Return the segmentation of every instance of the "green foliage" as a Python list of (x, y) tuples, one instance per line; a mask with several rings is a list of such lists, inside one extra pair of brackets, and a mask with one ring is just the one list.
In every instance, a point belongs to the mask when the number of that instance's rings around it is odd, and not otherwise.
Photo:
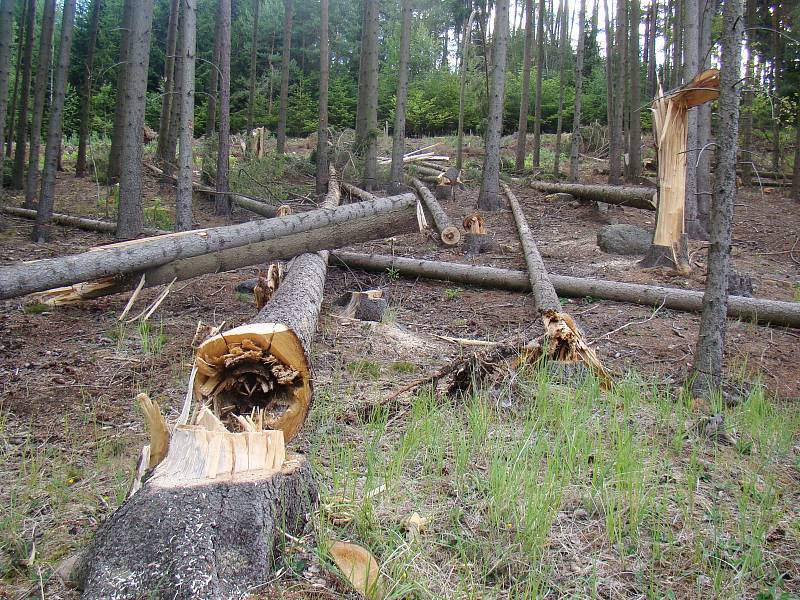
[(156, 196), (144, 208), (144, 214), (147, 224), (153, 227), (165, 230), (171, 230), (174, 224), (173, 219), (160, 197)]

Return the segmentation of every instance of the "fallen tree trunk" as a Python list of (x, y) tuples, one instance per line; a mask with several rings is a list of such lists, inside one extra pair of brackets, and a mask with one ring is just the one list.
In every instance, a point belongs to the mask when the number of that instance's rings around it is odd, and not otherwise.
[(419, 179), (413, 178), (412, 183), (414, 187), (417, 191), (422, 201), (432, 217), (436, 228), (439, 232), (442, 243), (447, 246), (452, 246), (456, 245), (460, 242), (461, 236), (460, 231), (455, 227), (450, 219), (436, 199), (433, 194)]
[[(337, 230), (346, 223), (360, 222), (362, 226), (380, 224), (382, 219), (388, 220), (416, 214), (416, 198), (412, 193), (398, 196), (342, 206), (334, 209), (319, 209), (295, 215), (214, 228), (196, 230), (108, 245), (82, 254), (21, 263), (0, 267), (0, 299), (8, 298), (62, 286), (147, 270), (167, 263), (268, 241), (275, 241), (290, 235), (305, 234), (308, 245), (301, 250), (308, 251), (345, 245), (356, 240), (333, 241), (340, 238)], [(262, 256), (260, 263), (270, 259)]]
[[(292, 213), (291, 206), (285, 205), (275, 206), (264, 201), (233, 193), (229, 193), (228, 195), (233, 203), (242, 208), (259, 215), (268, 218), (273, 218), (279, 216), (285, 216)], [(164, 172), (164, 171), (149, 163), (144, 164), (155, 174), (177, 184), (177, 178)], [(195, 192), (217, 195), (218, 193), (215, 189), (193, 181), (192, 185)]]
[(373, 201), (378, 198), (372, 194), (353, 185), (345, 182), (341, 182), (341, 186), (348, 195), (354, 198), (356, 198), (362, 201)]
[[(57, 213), (54, 213), (51, 218), (51, 222), (61, 225), (68, 226), (89, 231), (116, 234), (117, 223)], [(1, 206), (0, 211), (11, 216), (28, 219), (35, 220), (37, 212), (36, 210), (10, 206)], [(141, 231), (147, 235), (161, 235), (169, 232), (163, 230), (150, 228), (146, 228)]]
[[(294, 438), (306, 419), (313, 396), (310, 349), (321, 306), (328, 255), (324, 252), (298, 255), (290, 265), (288, 274), (273, 296), (250, 323), (209, 337), (197, 349), (186, 403), (171, 437), (158, 411), (148, 402), (145, 409), (152, 441), (143, 454), (150, 475), (100, 529), (94, 541), (80, 559), (76, 579), (84, 591), (83, 598), (217, 598), (242, 596), (269, 579), (275, 570), (288, 540), (301, 536), (319, 495), (306, 457), (297, 455), (285, 457), (284, 442)], [(333, 170), (323, 208), (330, 209), (339, 204), (339, 190)], [(200, 407), (186, 426), (192, 400)]]
[(422, 175), (434, 177), (438, 177), (444, 172), (445, 168), (435, 168), (414, 164), (413, 166), (413, 170)]
[(533, 189), (547, 193), (567, 193), (584, 200), (608, 203), (656, 211), (656, 190), (649, 188), (615, 186), (609, 185), (597, 185), (558, 183), (552, 183), (540, 181), (533, 181), (529, 184)]
[[(331, 257), (331, 265), (341, 264), (353, 269), (384, 273), (390, 268), (407, 277), (420, 277), (488, 288), (522, 292), (531, 292), (531, 286), (527, 272), (464, 264), (338, 251), (333, 251)], [(683, 289), (559, 275), (550, 273), (549, 278), (559, 296), (581, 298), (589, 297), (652, 307), (663, 306), (668, 309), (686, 312), (701, 312), (703, 292)], [(728, 317), (745, 321), (777, 326), (800, 328), (800, 303), (734, 296), (729, 296)]]

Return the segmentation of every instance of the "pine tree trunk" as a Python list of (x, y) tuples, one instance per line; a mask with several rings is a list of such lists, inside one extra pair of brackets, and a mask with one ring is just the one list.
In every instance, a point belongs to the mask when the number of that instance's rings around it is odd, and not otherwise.
[(800, 108), (798, 108), (795, 124), (796, 130), (796, 135), (794, 159), (794, 163), (791, 193), (792, 197), (796, 200), (800, 200)]
[(14, 142), (15, 122), (18, 93), (20, 85), (20, 76), (22, 60), (22, 53), (24, 38), (24, 30), (26, 19), (28, 3), (23, 1), (22, 3), (23, 7), (21, 18), (17, 26), (17, 43), (15, 67), (14, 87), (10, 104), (7, 108), (10, 119), (7, 125), (6, 134), (6, 145), (5, 154), (6, 158), (12, 158), (12, 147)]
[[(743, 130), (742, 169), (742, 184), (749, 187), (752, 183), (753, 165), (754, 157), (752, 137), (753, 133), (753, 104), (756, 82), (754, 78), (754, 58), (756, 51), (754, 40), (754, 30), (751, 29), (747, 34), (747, 49), (748, 57), (746, 66), (743, 95), (742, 126)], [(746, 24), (748, 28), (756, 27), (755, 0), (746, 0)]]
[(477, 12), (474, 9), (470, 14), (464, 29), (462, 40), (460, 81), (459, 106), (456, 158), (456, 168), (461, 171), (463, 164), (463, 148), (464, 126), (465, 94), (466, 80), (466, 76), (469, 66), (469, 56), (470, 40), (474, 18)]
[(258, 33), (260, 14), (261, 0), (253, 0), (253, 24), (251, 40), (251, 54), (249, 80), (249, 95), (246, 132), (248, 136), (248, 140), (252, 138), (250, 135), (254, 128), (256, 85), (258, 46)]
[(545, 56), (544, 38), (545, 0), (539, 0), (539, 4), (537, 28), (536, 88), (535, 86), (533, 147), (532, 164), (533, 168), (537, 168), (540, 166), (541, 144), (542, 89), (542, 85)]
[(126, 97), (124, 90), (128, 77), (131, 24), (135, 10), (134, 4), (135, 0), (123, 0), (123, 12), (122, 16), (118, 71), (116, 91), (114, 123), (112, 132), (107, 171), (107, 181), (109, 185), (115, 183), (119, 180), (121, 168), (121, 149), (124, 135), (126, 110), (124, 104)]
[[(704, 229), (698, 219), (697, 200), (697, 187), (696, 174), (697, 170), (698, 126), (698, 108), (691, 108), (688, 112), (687, 137), (686, 176), (686, 197), (685, 210), (686, 232), (692, 239), (706, 239), (708, 234)], [(683, 43), (684, 67), (683, 80), (688, 82), (698, 73), (699, 19), (699, 0), (683, 0), (682, 15), (684, 20)]]
[(41, 243), (49, 239), (49, 223), (53, 211), (57, 165), (63, 134), (62, 128), (64, 108), (74, 25), (75, 7), (75, 0), (65, 0), (62, 13), (61, 36), (57, 67), (53, 87), (53, 97), (50, 110), (45, 158), (36, 220), (32, 236), (34, 242)]
[[(780, 12), (780, 4), (777, 4), (772, 10), (772, 28), (771, 32), (772, 40), (772, 97), (778, 100), (781, 96), (782, 75), (783, 63), (783, 38), (781, 34)], [(772, 120), (772, 170), (775, 172), (781, 172), (781, 149), (780, 134), (782, 126), (780, 108), (775, 107)]]
[(129, 37), (128, 60), (124, 85), (120, 92), (125, 96), (123, 104), (125, 116), (120, 143), (120, 169), (119, 204), (117, 238), (128, 239), (138, 236), (143, 226), (142, 183), (143, 149), (143, 134), (147, 84), (153, 11), (153, 0), (140, 0), (131, 15)]
[(283, 42), (279, 112), (277, 130), (277, 153), (281, 154), (285, 153), (286, 134), (286, 128), (288, 105), (289, 65), (290, 65), (293, 9), (293, 0), (284, 0), (284, 19)]
[(37, 191), (42, 126), (47, 85), (47, 79), (51, 61), (55, 13), (55, 0), (44, 0), (38, 63), (36, 74), (34, 99), (31, 123), (31, 134), (28, 158), (28, 169), (26, 174), (25, 197), (24, 208), (34, 208)]
[(378, 55), (379, 15), (379, 5), (378, 0), (366, 0), (365, 5), (364, 27), (362, 49), (364, 63), (363, 68), (364, 85), (363, 122), (364, 129), (362, 137), (356, 140), (357, 146), (364, 149), (364, 164), (363, 189), (370, 191), (376, 186), (377, 156), (377, 138), (378, 132), (377, 113), (378, 103), (377, 96), (379, 59)]
[(608, 0), (603, 0), (604, 5), (605, 25), (606, 57), (606, 88), (607, 94), (606, 109), (607, 123), (609, 135), (609, 141), (611, 140), (614, 123), (614, 55), (614, 32), (612, 26), (610, 9)]
[(178, 24), (180, 11), (180, 0), (170, 0), (170, 6), (165, 53), (164, 86), (159, 124), (157, 148), (156, 155), (158, 159), (165, 168), (172, 165), (174, 160), (174, 153), (171, 157), (168, 153), (168, 134), (172, 116), (173, 108), (180, 103), (179, 95), (175, 93), (176, 69), (175, 70), (177, 47)]
[(92, 7), (87, 55), (84, 78), (84, 88), (82, 92), (78, 152), (76, 162), (76, 177), (85, 177), (87, 172), (87, 150), (88, 142), (91, 131), (91, 111), (93, 68), (96, 49), (100, 14), (102, 7), (102, 0), (93, 0)]
[[(231, 69), (230, 65), (231, 57), (231, 0), (219, 0), (220, 37), (220, 54), (219, 58), (220, 74), (220, 83), (219, 136), (216, 181), (216, 191), (225, 193), (229, 191), (230, 132), (230, 85)], [(215, 196), (215, 214), (220, 215), (229, 215), (231, 211), (231, 202), (230, 197), (222, 193)]]
[(216, 16), (215, 29), (212, 54), (212, 62), (210, 70), (209, 85), (207, 107), (207, 116), (205, 132), (207, 136), (211, 136), (216, 131), (217, 109), (217, 105), (219, 82), (219, 58), (220, 36), (220, 24), (219, 13), (217, 9)]
[[(196, 40), (196, 0), (182, 0), (182, 20), (181, 53), (182, 68), (181, 72), (180, 121), (181, 121), (179, 139), (180, 150), (176, 208), (175, 231), (184, 231), (192, 229), (192, 207), (193, 173), (194, 166), (192, 144), (194, 136), (195, 72)], [(178, 102), (173, 103), (177, 106)]]
[[(696, 191), (697, 219), (702, 230), (706, 232), (710, 231), (710, 209), (712, 192), (711, 175), (711, 158), (713, 151), (711, 132), (712, 109), (710, 104), (703, 104), (697, 108), (697, 164), (695, 185)], [(717, 0), (702, 0), (699, 7), (700, 12), (699, 17), (698, 71), (702, 71), (711, 67), (712, 24), (717, 5)]]
[(655, 45), (658, 29), (658, 0), (651, 0), (651, 5), (649, 9), (649, 18), (651, 25), (648, 37), (646, 39), (646, 44), (648, 49), (647, 70), (647, 89), (646, 94), (648, 98), (654, 97), (656, 92), (656, 50)]
[(564, 91), (566, 83), (566, 56), (568, 51), (571, 55), (571, 47), (568, 41), (568, 7), (566, 1), (561, 1), (561, 8), (560, 63), (559, 70), (560, 74), (559, 91), (559, 99), (557, 125), (553, 174), (556, 180), (561, 179), (560, 168), (561, 142), (563, 123), (564, 95)]
[(529, 107), (531, 60), (533, 41), (533, 0), (525, 0), (525, 9), (526, 19), (524, 37), (522, 84), (519, 114), (516, 155), (516, 170), (520, 172), (524, 171), (526, 153)]
[(316, 192), (319, 197), (328, 189), (329, 177), (328, 142), (328, 114), (329, 80), (330, 61), (329, 52), (329, 0), (320, 0), (320, 72), (319, 95), (319, 117), (318, 136), (316, 156)]
[(586, 0), (580, 0), (578, 23), (578, 38), (576, 54), (575, 81), (575, 99), (572, 134), (570, 142), (570, 170), (569, 181), (573, 183), (577, 181), (579, 168), (579, 157), (582, 144), (581, 129), (581, 117), (583, 82), (584, 55), (585, 51), (585, 32)]
[(500, 157), (500, 140), (502, 133), (502, 121), (504, 104), (505, 76), (508, 34), (508, 17), (509, 5), (508, 0), (497, 0), (495, 4), (494, 41), (492, 56), (491, 93), (489, 97), (489, 107), (487, 120), (485, 145), (486, 151), (484, 162), (482, 180), (478, 202), (478, 209), (486, 211), (497, 211), (503, 206), (499, 185)]
[(10, 62), (13, 37), (14, 5), (14, 0), (0, 0), (0, 190), (4, 187), (3, 176), (4, 171), (6, 118), (8, 110), (8, 87), (10, 72)]
[(26, 17), (27, 21), (25, 32), (25, 42), (22, 60), (22, 80), (20, 88), (17, 123), (16, 144), (15, 148), (11, 187), (15, 189), (23, 189), (27, 142), (29, 102), (32, 72), (34, 34), (36, 25), (36, 0), (29, 0)]
[(722, 388), (727, 308), (733, 213), (736, 196), (736, 170), (739, 112), (741, 50), (743, 35), (742, 6), (741, 0), (726, 0), (724, 4), (721, 61), (721, 78), (719, 108), (719, 127), (717, 135), (717, 161), (715, 171), (715, 193), (712, 203), (711, 232), (705, 293), (693, 368), (695, 379), (693, 387), (696, 391), (705, 392)]
[(672, 83), (670, 87), (676, 87), (686, 80), (683, 79), (685, 73), (682, 67), (684, 58), (683, 55), (684, 43), (683, 39), (684, 25), (684, 19), (683, 0), (673, 0), (674, 17), (673, 21), (672, 62)]
[(617, 0), (615, 34), (613, 70), (614, 91), (612, 109), (612, 125), (610, 133), (609, 166), (609, 183), (613, 185), (621, 184), (622, 170), (622, 161), (624, 149), (624, 135), (623, 124), (624, 120), (625, 72), (625, 56), (624, 49), (626, 38), (626, 20), (627, 13), (625, 0)]
[(170, 176), (174, 173), (177, 163), (176, 157), (179, 133), (179, 126), (181, 122), (181, 111), (183, 92), (182, 88), (183, 78), (183, 57), (178, 49), (182, 47), (182, 32), (183, 28), (182, 15), (179, 15), (179, 23), (173, 73), (172, 92), (173, 100), (170, 105), (167, 133), (164, 145), (164, 153), (161, 162), (165, 172)]
[(403, 157), (405, 149), (405, 129), (409, 68), (412, 4), (411, 0), (402, 0), (401, 7), (401, 29), (399, 66), (394, 127), (393, 132), (392, 159), (390, 181), (390, 193), (399, 193), (404, 187), (404, 168)]
[(639, 41), (639, 24), (641, 16), (641, 8), (639, 0), (631, 0), (631, 21), (629, 41), (630, 105), (629, 154), (627, 176), (628, 182), (637, 183), (641, 174), (641, 115), (640, 111), (641, 99), (641, 67)]

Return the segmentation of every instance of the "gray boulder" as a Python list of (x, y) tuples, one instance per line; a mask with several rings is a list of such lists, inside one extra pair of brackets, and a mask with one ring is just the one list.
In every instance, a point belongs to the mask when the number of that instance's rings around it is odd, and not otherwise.
[(623, 255), (642, 255), (646, 253), (651, 245), (653, 233), (649, 230), (633, 225), (627, 224), (613, 224), (604, 226), (598, 231), (597, 238), (597, 244), (604, 252)]

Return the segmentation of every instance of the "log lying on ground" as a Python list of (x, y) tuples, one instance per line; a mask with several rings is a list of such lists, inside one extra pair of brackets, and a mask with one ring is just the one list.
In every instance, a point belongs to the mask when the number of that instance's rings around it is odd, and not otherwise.
[[(280, 247), (280, 238), (304, 234), (308, 245), (300, 251), (337, 247), (333, 240), (339, 236), (338, 229), (348, 223), (359, 222), (363, 226), (383, 225), (396, 219), (404, 220), (404, 216), (416, 215), (416, 198), (412, 193), (368, 202), (357, 203), (330, 209), (319, 209), (300, 214), (221, 227), (196, 230), (108, 245), (83, 254), (26, 262), (0, 267), (0, 299), (8, 298), (62, 286), (147, 270), (183, 259), (198, 257), (236, 248), (242, 248), (241, 253), (249, 254), (248, 245), (271, 241), (276, 248)], [(281, 256), (265, 256), (252, 265), (287, 256), (284, 252)], [(232, 254), (228, 253), (216, 260), (242, 263), (231, 259)], [(200, 259), (206, 270), (216, 259)], [(339, 247), (357, 240), (338, 242)], [(394, 231), (387, 234), (393, 235), (402, 231)], [(302, 238), (295, 238), (296, 244)]]
[[(242, 208), (259, 215), (268, 218), (272, 218), (291, 214), (292, 210), (289, 205), (284, 205), (276, 206), (266, 202), (238, 194), (232, 193), (229, 195), (233, 203)], [(177, 183), (177, 179), (155, 166), (149, 163), (144, 163), (153, 173), (174, 183)], [(193, 181), (193, 191), (216, 195), (218, 192), (214, 189)]]
[[(51, 218), (52, 222), (60, 225), (73, 227), (84, 230), (105, 233), (115, 234), (117, 226), (116, 223), (58, 213), (54, 213)], [(11, 216), (28, 219), (35, 220), (37, 211), (34, 209), (30, 209), (8, 206), (1, 206), (0, 211)], [(144, 228), (141, 233), (148, 235), (161, 235), (169, 232), (163, 230), (151, 228)]]
[(455, 227), (450, 219), (433, 195), (433, 194), (419, 179), (413, 178), (412, 183), (432, 217), (436, 228), (439, 231), (441, 240), (444, 245), (451, 246), (457, 245), (460, 241), (461, 237), (460, 231)]
[[(319, 495), (307, 459), (299, 455), (285, 457), (284, 442), (294, 438), (307, 417), (313, 394), (310, 349), (320, 310), (328, 257), (326, 251), (299, 255), (290, 264), (288, 274), (271, 299), (250, 323), (212, 336), (197, 348), (187, 401), (162, 462), (151, 460), (150, 448), (163, 447), (164, 425), (149, 428), (161, 433), (143, 453), (151, 470), (149, 478), (101, 527), (96, 538), (78, 563), (77, 578), (86, 598), (222, 598), (243, 596), (273, 575), (287, 541), (301, 536)], [(340, 200), (334, 171), (324, 206), (332, 209)], [(187, 426), (192, 400), (199, 406)], [(145, 410), (151, 425), (154, 411)]]
[(353, 185), (346, 182), (341, 182), (341, 186), (344, 191), (349, 195), (362, 201), (373, 201), (377, 199), (377, 197), (370, 193)]
[(595, 353), (584, 340), (582, 332), (572, 318), (561, 310), (561, 305), (556, 291), (550, 279), (521, 206), (508, 186), (502, 181), (501, 186), (510, 206), (517, 228), (528, 270), (535, 308), (543, 314), (543, 321), (547, 346), (544, 350), (550, 359), (571, 362), (582, 362), (595, 373), (603, 386), (610, 387), (612, 380), (603, 367)]
[(438, 177), (445, 171), (446, 167), (442, 166), (441, 168), (435, 168), (413, 164), (413, 170), (422, 175), (434, 177)]
[(538, 181), (533, 181), (529, 184), (533, 189), (547, 193), (567, 193), (577, 198), (586, 200), (626, 206), (656, 211), (656, 190), (650, 188), (628, 187), (605, 185), (572, 184), (566, 183), (553, 183)]
[[(527, 273), (521, 271), (454, 263), (339, 251), (331, 253), (331, 264), (385, 274), (388, 268), (395, 269), (401, 276), (420, 277), (488, 288), (530, 293), (531, 287)], [(703, 292), (683, 289), (559, 275), (549, 273), (549, 278), (559, 295), (565, 297), (583, 298), (587, 297), (654, 307), (663, 306), (668, 309), (686, 312), (701, 312)], [(769, 325), (800, 328), (800, 303), (734, 296), (729, 296), (728, 318)]]

